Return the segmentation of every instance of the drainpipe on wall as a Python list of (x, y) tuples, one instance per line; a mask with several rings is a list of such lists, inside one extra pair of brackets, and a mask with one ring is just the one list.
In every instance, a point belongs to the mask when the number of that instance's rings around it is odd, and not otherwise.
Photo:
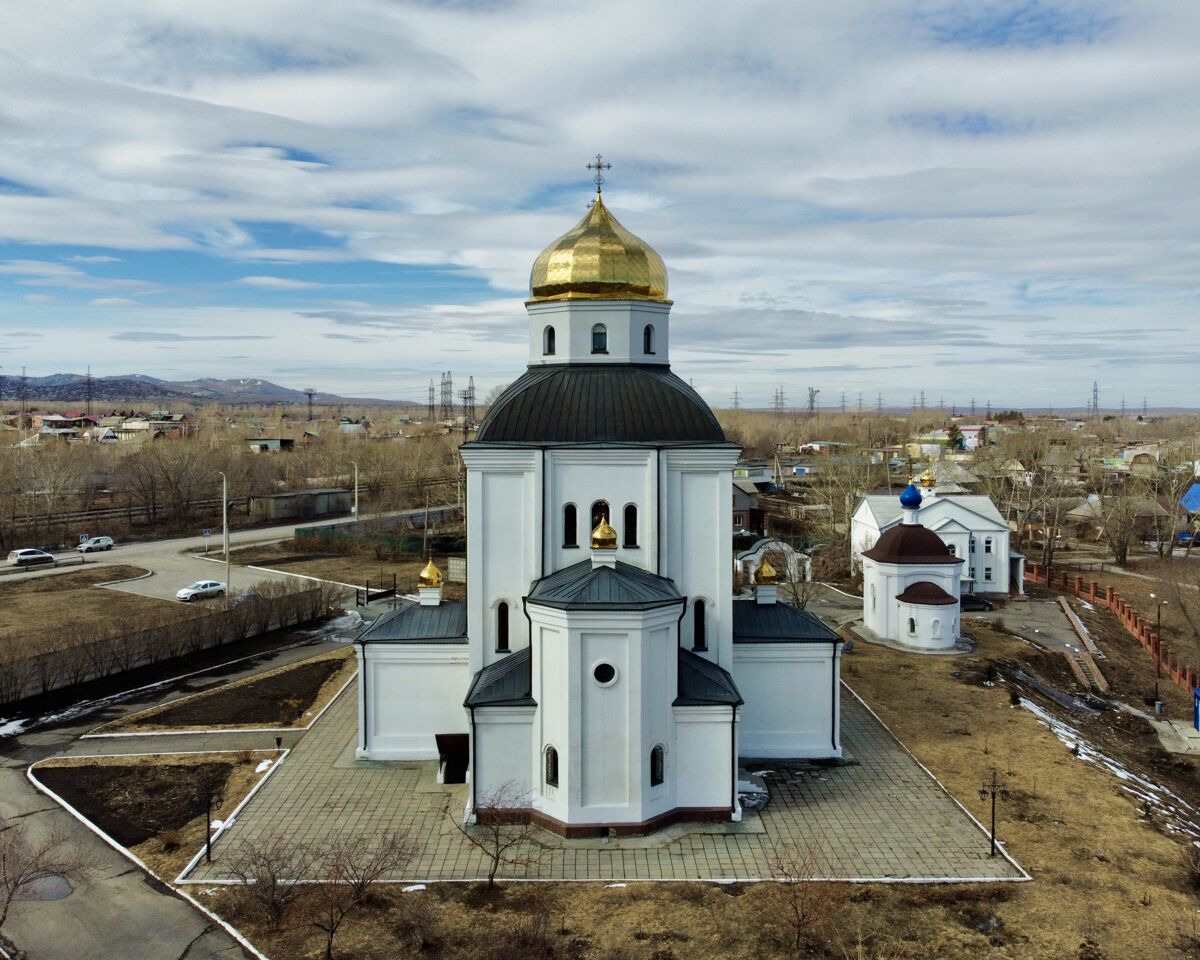
[(469, 765), (471, 780), (471, 806), (470, 817), (476, 817), (477, 790), (478, 776), (478, 749), (474, 705), (468, 708), (470, 712), (470, 743), (471, 753)]
[(731, 782), (732, 786), (731, 795), (731, 820), (740, 820), (737, 801), (737, 788), (738, 784), (737, 775), (736, 732), (736, 722), (737, 704), (732, 704), (731, 709)]

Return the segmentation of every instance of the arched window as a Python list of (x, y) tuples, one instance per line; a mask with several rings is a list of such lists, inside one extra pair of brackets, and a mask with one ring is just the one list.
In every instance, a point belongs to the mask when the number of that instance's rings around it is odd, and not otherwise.
[(972, 535), (969, 540), (969, 548), (971, 552), (975, 552), (977, 548), (976, 538)]
[(593, 503), (591, 510), (591, 529), (593, 530), (599, 525), (602, 520), (611, 522), (609, 502), (603, 500), (599, 500)]
[(509, 606), (507, 602), (501, 602), (497, 605), (496, 612), (497, 617), (496, 624), (496, 652), (509, 652)]
[(630, 504), (624, 507), (623, 542), (623, 547), (636, 547), (638, 542), (638, 513), (636, 505)]
[(939, 618), (933, 618), (931, 622), (931, 637), (935, 639), (940, 639), (941, 635), (941, 623)]
[(554, 326), (547, 326), (544, 331), (543, 355), (554, 355), (556, 351), (556, 334)]
[(986, 537), (984, 544), (984, 550), (985, 554), (991, 554), (993, 551), (993, 537)]
[(653, 325), (648, 324), (644, 327), (643, 336), (643, 353), (647, 355), (652, 355), (655, 353), (654, 346), (654, 329)]
[(563, 547), (578, 547), (577, 517), (577, 509), (574, 504), (568, 503), (563, 507)]
[(956, 545), (952, 543), (947, 545), (947, 548), (951, 556), (957, 556), (956, 549)]
[(556, 788), (559, 784), (559, 764), (557, 751), (552, 745), (545, 748), (545, 785)]
[(910, 617), (908, 620), (908, 631), (911, 635), (916, 633), (916, 624), (915, 619)]
[(871, 608), (873, 612), (876, 608), (876, 601), (877, 593), (876, 586), (872, 583), (871, 590)]
[(650, 782), (651, 786), (661, 785), (664, 781), (665, 769), (665, 752), (664, 747), (660, 744), (653, 747), (650, 754)]
[(592, 328), (592, 354), (607, 354), (607, 330), (604, 324), (597, 323)]
[(703, 600), (697, 599), (694, 604), (693, 645), (693, 651), (707, 651), (706, 626), (706, 615), (705, 604)]

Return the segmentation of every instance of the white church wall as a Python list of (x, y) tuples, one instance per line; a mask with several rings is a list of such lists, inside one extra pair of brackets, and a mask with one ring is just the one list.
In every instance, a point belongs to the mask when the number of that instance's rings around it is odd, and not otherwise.
[[(634, 363), (667, 364), (669, 360), (669, 304), (634, 300), (577, 300), (526, 303), (529, 319), (529, 362), (533, 365), (576, 363)], [(595, 324), (604, 324), (607, 336), (607, 353), (592, 353), (592, 329)], [(555, 327), (555, 354), (547, 355), (544, 351), (546, 326)], [(644, 352), (644, 330), (647, 325), (653, 326), (652, 353)]]
[(537, 790), (537, 780), (541, 771), (532, 750), (531, 730), (535, 719), (536, 707), (485, 707), (475, 709), (475, 737), (472, 774), (475, 778), (472, 795), (478, 803), (503, 792), (522, 805), (531, 805)]
[[(547, 452), (545, 507), (547, 570), (553, 571), (589, 558), (592, 504), (601, 499), (609, 504), (611, 523), (618, 533), (617, 559), (654, 572), (657, 565), (657, 491), (654, 479), (655, 451), (642, 449), (609, 450), (588, 449)], [(570, 502), (576, 509), (576, 548), (564, 547), (564, 506)], [(631, 504), (637, 508), (637, 546), (625, 547), (625, 507)]]
[[(630, 714), (640, 691), (640, 674), (630, 663), (630, 636), (626, 633), (596, 631), (580, 634), (581, 727), (581, 805), (586, 815), (589, 808), (616, 808), (624, 820), (631, 798), (630, 751), (632, 736)], [(617, 669), (616, 679), (609, 685), (601, 685), (592, 677), (593, 670), (599, 663), (608, 663)], [(604, 819), (608, 815), (597, 810), (594, 819)]]
[(540, 517), (538, 507), (542, 462), (537, 450), (491, 450), (467, 448), (462, 452), (467, 468), (468, 604), (469, 642), (472, 674), (504, 655), (497, 652), (497, 604), (502, 601), (509, 603), (509, 649), (521, 649), (529, 642), (526, 621), (521, 612), (521, 599), (528, 592), (529, 584), (540, 574)]
[(737, 644), (734, 649), (735, 681), (744, 699), (739, 727), (739, 752), (742, 757), (775, 758), (828, 758), (842, 756), (839, 725), (840, 692), (839, 688), (840, 644), (810, 643), (806, 644)]
[(899, 642), (921, 649), (948, 649), (953, 647), (957, 640), (958, 605), (932, 605), (900, 603), (897, 607), (900, 624)]
[[(673, 578), (679, 591), (691, 600), (704, 598), (707, 616), (707, 651), (697, 651), (729, 670), (732, 664), (732, 567), (728, 532), (732, 524), (732, 504), (729, 491), (738, 454), (737, 448), (701, 448), (664, 451), (660, 482), (664, 507), (663, 575)], [(681, 644), (694, 650), (693, 619), (690, 608), (682, 623)]]
[(737, 739), (732, 706), (673, 707), (676, 734), (674, 763), (676, 806), (686, 809), (730, 809), (733, 801), (732, 792)]
[(360, 660), (360, 711), (365, 708), (366, 744), (359, 744), (356, 754), (359, 758), (377, 760), (417, 760), (436, 759), (438, 755), (434, 735), (440, 733), (467, 733), (468, 728), (461, 704), (469, 685), (468, 652), (466, 645), (365, 644), (365, 660)]

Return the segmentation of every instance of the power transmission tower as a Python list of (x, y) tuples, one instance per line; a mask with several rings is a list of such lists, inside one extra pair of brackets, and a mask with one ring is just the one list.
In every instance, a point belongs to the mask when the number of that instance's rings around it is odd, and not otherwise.
[(85, 389), (86, 413), (88, 417), (92, 417), (93, 407), (93, 382), (89, 365), (87, 371)]
[(815, 415), (817, 407), (817, 399), (820, 391), (818, 388), (808, 387), (807, 415), (811, 418)]
[(1120, 403), (1120, 415), (1123, 420), (1126, 415), (1126, 399), (1122, 395)]
[(453, 388), (452, 375), (451, 371), (445, 371), (441, 377), (440, 401), (441, 407), (441, 419), (444, 421), (449, 421), (453, 419)]
[(883, 399), (881, 393), (877, 393), (876, 410), (876, 415), (881, 415), (883, 412)]
[(316, 391), (314, 388), (305, 388), (303, 392), (307, 395), (307, 418), (309, 422), (314, 420), (313, 404)]
[(430, 378), (428, 389), (427, 414), (427, 419), (431, 421), (435, 418), (435, 389), (433, 380)]
[(1092, 394), (1092, 414), (1094, 418), (1099, 418), (1099, 413), (1098, 386), (1098, 381), (1093, 381)]
[(840, 394), (840, 412), (845, 415), (846, 409), (846, 394), (844, 388)]
[(1147, 416), (1148, 410), (1147, 400), (1144, 396), (1143, 400), (1142, 411), (1143, 417)]
[(863, 395), (861, 390), (859, 390), (857, 398), (857, 410), (860, 414), (863, 410)]
[(971, 415), (972, 419), (974, 419), (976, 415), (976, 398), (972, 397), (970, 405)]
[(20, 378), (19, 387), (20, 410), (21, 414), (21, 429), (24, 430), (27, 418), (28, 396), (28, 381), (26, 373), (26, 367), (22, 365), (22, 370)]
[(939, 411), (944, 412), (945, 408), (944, 401), (944, 396), (940, 395), (939, 398)]
[(774, 392), (773, 401), (773, 410), (777, 416), (781, 416), (784, 410), (785, 394), (781, 384)]
[(741, 394), (737, 386), (735, 384), (731, 397), (731, 404), (733, 409), (737, 410), (741, 408)]
[(468, 387), (458, 393), (458, 395), (462, 408), (464, 420), (464, 426), (474, 421), (475, 417), (475, 390), (472, 377), (469, 377)]
[(986, 405), (986, 418), (990, 420), (992, 417), (992, 410), (989, 398)]
[(921, 389), (920, 394), (920, 409), (923, 410), (926, 408), (926, 400), (925, 391)]

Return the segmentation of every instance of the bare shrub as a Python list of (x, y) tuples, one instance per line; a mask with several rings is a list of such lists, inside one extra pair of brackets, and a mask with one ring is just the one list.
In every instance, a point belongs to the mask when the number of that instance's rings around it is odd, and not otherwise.
[(813, 880), (821, 871), (822, 859), (814, 848), (783, 844), (776, 848), (770, 859), (771, 868), (778, 881), (764, 885), (763, 891), (768, 908), (763, 915), (764, 927), (769, 930), (774, 927), (795, 952), (799, 953), (806, 942), (828, 933), (845, 895), (839, 885)]
[(1200, 891), (1200, 846), (1193, 842), (1188, 842), (1180, 851), (1180, 863), (1184, 870), (1188, 885), (1193, 889)]
[(179, 849), (183, 844), (183, 840), (181, 832), (177, 830), (165, 830), (157, 836), (164, 852), (172, 852)]
[(442, 935), (441, 920), (436, 903), (430, 896), (414, 892), (404, 895), (397, 908), (398, 917), (394, 926), (394, 932), (398, 939), (411, 950), (418, 951), (429, 950), (438, 946)]
[(404, 833), (390, 833), (376, 839), (357, 836), (336, 840), (318, 859), (321, 880), (313, 887), (307, 904), (310, 923), (325, 934), (324, 960), (333, 960), (335, 939), (347, 917), (367, 901), (375, 885), (390, 874), (404, 869), (418, 853), (420, 847)]
[(474, 810), (476, 823), (472, 825), (462, 823), (456, 818), (451, 818), (454, 826), (470, 844), (480, 851), (488, 860), (488, 889), (496, 888), (495, 878), (501, 866), (531, 866), (540, 861), (543, 849), (536, 839), (535, 828), (528, 821), (528, 798), (511, 781), (477, 797)]
[(53, 878), (60, 878), (76, 883), (85, 879), (93, 868), (90, 860), (69, 841), (65, 832), (55, 829), (44, 839), (36, 840), (31, 837), (25, 824), (0, 819), (0, 928), (5, 922), (12, 904), (38, 883)]
[(277, 930), (281, 927), (288, 909), (302, 891), (298, 883), (311, 869), (318, 857), (308, 848), (277, 835), (266, 839), (247, 842), (233, 859), (229, 867), (230, 874), (240, 882), (270, 929)]

